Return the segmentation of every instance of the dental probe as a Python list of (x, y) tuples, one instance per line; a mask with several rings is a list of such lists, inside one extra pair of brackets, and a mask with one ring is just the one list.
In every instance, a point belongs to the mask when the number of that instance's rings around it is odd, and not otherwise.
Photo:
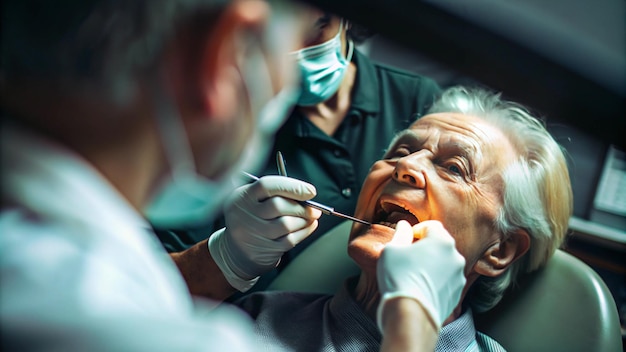
[[(370, 223), (360, 219), (338, 212), (333, 209), (335, 208), (310, 200), (305, 201), (299, 201), (300, 204), (314, 208), (320, 210), (323, 214), (327, 215), (331, 215), (346, 219), (370, 226), (372, 225)], [(256, 181), (260, 179), (256, 176), (251, 174), (244, 171), (241, 173), (251, 180)]]
[[(344, 214), (335, 211), (334, 208), (311, 200), (303, 202), (306, 204), (317, 209), (321, 210), (324, 214), (328, 215), (332, 215), (349, 220), (370, 226), (370, 223), (360, 219)], [(285, 161), (280, 151), (278, 151), (276, 155), (277, 161), (278, 170), (280, 175), (287, 177), (287, 173), (286, 168)]]

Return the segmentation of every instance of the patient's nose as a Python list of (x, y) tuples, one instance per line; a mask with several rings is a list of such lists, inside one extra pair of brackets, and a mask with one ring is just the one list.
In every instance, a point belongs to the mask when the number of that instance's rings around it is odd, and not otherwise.
[(418, 155), (413, 154), (402, 158), (397, 161), (393, 175), (395, 181), (419, 188), (425, 188), (426, 182), (423, 171), (424, 169), (422, 162), (423, 157), (419, 157)]

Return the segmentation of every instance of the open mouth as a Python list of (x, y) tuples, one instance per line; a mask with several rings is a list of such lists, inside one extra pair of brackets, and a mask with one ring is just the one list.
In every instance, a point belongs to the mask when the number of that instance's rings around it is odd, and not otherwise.
[(417, 225), (420, 221), (416, 215), (404, 204), (387, 200), (385, 200), (380, 203), (375, 216), (374, 223), (395, 229), (398, 221), (405, 220), (412, 226)]

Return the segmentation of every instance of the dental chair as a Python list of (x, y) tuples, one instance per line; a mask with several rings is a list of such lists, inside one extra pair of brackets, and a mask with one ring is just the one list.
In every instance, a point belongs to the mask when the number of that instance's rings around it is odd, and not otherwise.
[[(493, 338), (509, 351), (622, 351), (621, 329), (615, 302), (603, 280), (586, 264), (562, 250), (558, 250), (545, 267), (523, 278), (515, 289), (507, 293), (499, 304), (488, 312), (475, 315), (477, 329)], [(313, 243), (289, 264), (269, 286), (268, 290), (299, 291), (334, 294), (345, 278), (358, 274), (360, 270), (347, 254), (348, 238), (352, 223), (348, 221), (333, 228)]]

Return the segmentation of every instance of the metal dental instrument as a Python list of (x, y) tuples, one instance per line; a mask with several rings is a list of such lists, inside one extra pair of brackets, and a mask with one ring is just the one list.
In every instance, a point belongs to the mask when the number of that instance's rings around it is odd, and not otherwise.
[[(303, 205), (312, 207), (320, 210), (323, 214), (336, 216), (342, 218), (370, 226), (370, 223), (360, 219), (335, 211), (332, 207), (310, 200), (305, 201), (299, 201), (299, 203)], [(256, 181), (260, 179), (256, 176), (242, 170), (242, 174), (252, 181)]]
[[(331, 215), (346, 219), (366, 225), (371, 226), (371, 223), (365, 221), (342, 213), (335, 211), (333, 207), (332, 207), (310, 200), (298, 202), (301, 204), (312, 207), (320, 210), (323, 214), (327, 215)], [(281, 176), (287, 176), (287, 173), (284, 159), (281, 152), (279, 150), (276, 155), (277, 161), (278, 171)], [(247, 174), (249, 176), (253, 175)]]

